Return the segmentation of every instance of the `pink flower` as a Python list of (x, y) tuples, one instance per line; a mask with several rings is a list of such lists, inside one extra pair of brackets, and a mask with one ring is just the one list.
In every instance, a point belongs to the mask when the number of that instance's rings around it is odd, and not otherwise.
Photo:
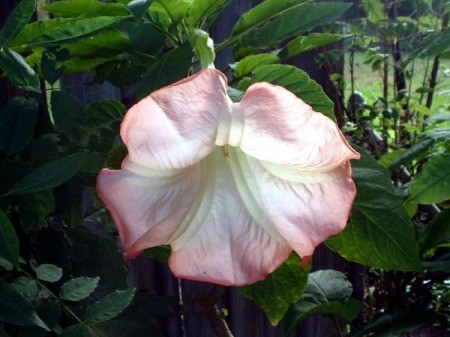
[(249, 88), (241, 102), (233, 103), (227, 95), (227, 81), (222, 73), (213, 69), (205, 69), (197, 74), (152, 93), (129, 110), (121, 126), (121, 136), (129, 151), (121, 170), (102, 170), (98, 179), (98, 192), (110, 211), (117, 226), (127, 257), (134, 258), (147, 248), (169, 243), (173, 248), (168, 264), (177, 277), (226, 285), (245, 285), (261, 280), (284, 262), (293, 249), (303, 258), (310, 258), (316, 246), (345, 227), (356, 191), (351, 175), (350, 159), (359, 158), (359, 154), (350, 147), (336, 125), (324, 115), (314, 112), (308, 105), (284, 88), (266, 83), (256, 83)]

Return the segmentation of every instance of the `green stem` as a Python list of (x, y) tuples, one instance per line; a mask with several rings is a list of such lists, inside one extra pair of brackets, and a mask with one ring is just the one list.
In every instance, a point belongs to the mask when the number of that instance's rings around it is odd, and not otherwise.
[(337, 318), (338, 317), (334, 316), (333, 319), (334, 322), (338, 332), (339, 337), (344, 337), (343, 334), (343, 333)]

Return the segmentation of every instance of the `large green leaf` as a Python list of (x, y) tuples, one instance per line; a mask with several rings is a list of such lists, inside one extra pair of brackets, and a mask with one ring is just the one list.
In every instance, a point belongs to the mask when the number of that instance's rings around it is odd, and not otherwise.
[(27, 194), (19, 196), (18, 200), (19, 214), (22, 226), (25, 232), (38, 231), (43, 227), (47, 226), (45, 219), (51, 212), (55, 211), (55, 202), (52, 189), (39, 192)]
[(337, 34), (325, 33), (312, 33), (306, 36), (299, 36), (290, 41), (287, 45), (283, 47), (277, 55), (278, 55), (280, 59), (285, 60), (290, 58), (312, 50), (329, 44), (334, 42), (342, 38), (342, 35)]
[(154, 15), (155, 13), (163, 15), (169, 17), (171, 21), (175, 23), (179, 23), (182, 19), (186, 17), (189, 6), (190, 6), (191, 0), (154, 0), (150, 7), (150, 12)]
[(130, 14), (125, 5), (118, 3), (105, 3), (98, 0), (65, 0), (54, 2), (43, 7), (43, 9), (55, 15), (67, 18), (82, 18), (104, 16), (125, 16)]
[(82, 126), (84, 119), (84, 110), (80, 103), (72, 96), (62, 91), (53, 90), (51, 94), (51, 102), (52, 114), (56, 129), (74, 142), (80, 143), (82, 138)]
[(8, 101), (0, 113), (0, 151), (1, 151), (8, 155), (15, 154), (23, 150), (30, 142), (33, 136), (38, 114), (38, 103), (36, 99), (28, 99), (23, 96), (17, 96)]
[(244, 58), (237, 63), (234, 68), (234, 77), (239, 80), (245, 76), (249, 75), (259, 67), (265, 65), (276, 64), (280, 62), (279, 56), (269, 53), (260, 53), (262, 54), (250, 55)]
[(320, 25), (326, 24), (343, 14), (351, 4), (328, 2), (326, 3), (305, 3), (285, 11), (272, 20), (244, 35), (240, 41), (240, 46), (251, 46), (259, 48), (274, 46), (287, 39), (295, 36), (302, 32), (307, 32)]
[(0, 32), (0, 46), (4, 46), (22, 30), (30, 20), (34, 11), (36, 7), (36, 0), (21, 0), (18, 4), (14, 9), (9, 15), (3, 27)]
[(351, 284), (347, 279), (345, 275), (338, 271), (332, 270), (321, 270), (310, 274), (308, 280), (306, 287), (301, 299), (290, 307), (286, 315), (284, 322), (284, 330), (286, 336), (290, 336), (294, 330), (302, 321), (311, 316), (317, 314), (327, 315), (340, 317), (351, 323), (364, 308), (364, 304), (359, 301), (353, 299), (349, 299), (353, 290)]
[(287, 261), (265, 279), (252, 285), (242, 287), (238, 288), (240, 292), (257, 303), (265, 313), (273, 325), (277, 325), (283, 317), (291, 304), (299, 300), (305, 288), (308, 278), (308, 270), (301, 267), (301, 261), (297, 254), (292, 254)]
[(438, 203), (450, 199), (450, 154), (440, 154), (428, 161), (423, 167), (421, 171), (417, 174), (412, 183), (410, 191), (410, 195), (407, 201), (416, 203), (427, 204)]
[(377, 268), (408, 271), (421, 269), (418, 255), (418, 248), (415, 238), (414, 228), (403, 205), (403, 198), (392, 184), (387, 170), (363, 150), (358, 148), (362, 156), (360, 160), (352, 161), (353, 176), (357, 189), (357, 196), (354, 203), (351, 215), (351, 221), (345, 230), (338, 235), (330, 238), (326, 242), (328, 246), (348, 260)]
[(23, 326), (38, 326), (43, 328), (48, 331), (50, 330), (33, 309), (30, 303), (29, 303), (9, 284), (4, 280), (0, 278), (0, 321)]
[(416, 58), (434, 57), (439, 55), (450, 50), (450, 27), (440, 32), (430, 36), (422, 42), (417, 45), (408, 56), (405, 61), (405, 63), (410, 62)]
[(430, 138), (426, 138), (421, 140), (408, 149), (404, 151), (401, 155), (391, 162), (388, 166), (389, 171), (395, 170), (399, 168), (403, 165), (408, 164), (421, 155), (425, 153), (434, 146), (435, 140)]
[(162, 87), (173, 83), (185, 77), (192, 65), (192, 61), (193, 53), (191, 48), (188, 44), (179, 48), (173, 49), (166, 53), (157, 61), (154, 64), (146, 73), (138, 84), (137, 95), (140, 99), (152, 92)]
[(41, 92), (39, 79), (37, 75), (31, 67), (27, 63), (21, 55), (12, 50), (8, 49), (3, 49), (5, 50), (0, 50), (0, 68), (2, 68), (4, 72), (14, 85), (21, 89), (28, 91)]
[(419, 242), (422, 252), (425, 253), (432, 251), (440, 245), (450, 243), (450, 209), (447, 209), (435, 216), (431, 222), (427, 224), (427, 226), (425, 230), (420, 238)]
[(193, 0), (188, 10), (187, 15), (186, 21), (193, 27), (201, 27), (203, 22), (208, 23), (231, 1), (229, 0)]
[(260, 25), (267, 22), (271, 20), (278, 15), (305, 2), (307, 0), (267, 0), (256, 6), (245, 13), (244, 13), (234, 27), (232, 33), (232, 37), (238, 37), (254, 29)]
[(19, 241), (17, 235), (13, 226), (4, 212), (0, 209), (0, 266), (10, 271), (14, 267), (19, 267)]
[(93, 159), (98, 158), (96, 153), (83, 152), (80, 153), (69, 155), (46, 164), (36, 169), (15, 183), (10, 189), (9, 193), (15, 195), (19, 195), (37, 192), (52, 188), (60, 185), (71, 178), (85, 165)]
[(94, 35), (128, 18), (127, 16), (117, 16), (113, 17), (105, 16), (99, 16), (92, 18), (85, 18), (64, 23), (58, 27), (49, 30), (37, 37), (31, 40), (27, 45), (34, 46), (56, 46), (64, 43), (73, 42), (82, 38)]
[(35, 280), (25, 276), (22, 276), (17, 279), (11, 284), (16, 291), (25, 299), (29, 302), (32, 302), (35, 298), (39, 290), (39, 288)]
[(89, 323), (93, 323), (104, 322), (109, 320), (115, 317), (125, 310), (130, 304), (135, 292), (135, 289), (128, 289), (121, 291), (116, 291), (111, 294), (88, 306), (84, 318), (84, 322)]
[(238, 89), (244, 91), (252, 84), (257, 82), (266, 81), (273, 84), (282, 86), (295, 94), (312, 107), (315, 111), (320, 112), (335, 121), (333, 103), (323, 91), (322, 87), (309, 77), (307, 73), (293, 66), (285, 65), (265, 65), (256, 69), (252, 78), (245, 78), (238, 84)]
[(90, 295), (94, 291), (97, 286), (99, 281), (98, 277), (94, 278), (86, 277), (79, 277), (70, 280), (66, 282), (61, 286), (60, 291), (60, 295), (61, 299), (69, 301), (79, 301), (84, 299)]

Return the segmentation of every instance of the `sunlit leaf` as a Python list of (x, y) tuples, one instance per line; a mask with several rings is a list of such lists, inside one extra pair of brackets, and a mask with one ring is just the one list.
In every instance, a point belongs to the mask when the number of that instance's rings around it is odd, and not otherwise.
[(344, 231), (339, 234), (328, 239), (326, 243), (329, 247), (340, 254), (348, 260), (376, 268), (409, 271), (416, 271), (421, 269), (413, 225), (403, 205), (403, 198), (392, 184), (387, 170), (363, 150), (358, 148), (363, 157), (359, 160), (352, 161), (352, 176), (357, 188), (357, 196), (354, 203), (351, 215), (351, 220)]

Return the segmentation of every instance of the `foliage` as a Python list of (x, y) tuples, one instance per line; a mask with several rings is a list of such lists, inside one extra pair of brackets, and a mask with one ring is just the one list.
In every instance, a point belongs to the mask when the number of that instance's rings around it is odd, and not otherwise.
[[(286, 87), (320, 112), (339, 121), (346, 136), (358, 146), (363, 159), (351, 164), (358, 193), (347, 230), (328, 240), (327, 245), (348, 260), (365, 266), (366, 297), (352, 298), (352, 287), (344, 274), (331, 270), (309, 273), (294, 256), (262, 282), (241, 288), (241, 293), (255, 301), (264, 311), (273, 325), (283, 320), (286, 337), (295, 330), (300, 322), (315, 314), (333, 317), (337, 328), (356, 336), (391, 336), (414, 330), (421, 326), (437, 326), (446, 330), (450, 324), (448, 277), (450, 271), (449, 198), (449, 156), (450, 142), (448, 92), (439, 63), (447, 57), (449, 44), (448, 8), (431, 1), (405, 1), (400, 8), (396, 1), (361, 1), (368, 16), (346, 21), (346, 31), (353, 34), (341, 41), (346, 46), (350, 69), (350, 77), (334, 74), (330, 77), (343, 100), (339, 110), (325, 94), (321, 87), (302, 70), (280, 63), (345, 38), (328, 23), (355, 9), (344, 3), (318, 3), (299, 0), (267, 0), (242, 15), (227, 38), (212, 45), (207, 30), (230, 1), (178, 0), (60, 0), (43, 7), (52, 17), (29, 23), (36, 9), (36, 0), (21, 0), (0, 31), (0, 74), (2, 81), (21, 90), (19, 94), (2, 103), (0, 114), (0, 336), (122, 336), (125, 323), (130, 335), (165, 336), (151, 320), (156, 316), (169, 316), (180, 311), (174, 299), (160, 299), (136, 293), (128, 277), (129, 268), (116, 243), (117, 234), (109, 216), (94, 194), (96, 177), (102, 166), (117, 167), (126, 153), (117, 138), (119, 125), (127, 107), (117, 100), (107, 99), (85, 104), (61, 85), (60, 78), (72, 74), (91, 74), (89, 86), (108, 82), (121, 89), (132, 87), (138, 98), (185, 77), (228, 49), (233, 51), (234, 62), (225, 71), (231, 80), (230, 97), (237, 102), (247, 87), (256, 81), (266, 81)], [(356, 92), (355, 58), (365, 52), (363, 62), (382, 77), (381, 91), (363, 97)], [(148, 258), (165, 262), (170, 252), (170, 247), (162, 246), (145, 253)], [(333, 53), (319, 53), (317, 59), (323, 67), (332, 59)], [(428, 64), (421, 79), (415, 72), (421, 62)], [(92, 193), (92, 215), (84, 210)]]

